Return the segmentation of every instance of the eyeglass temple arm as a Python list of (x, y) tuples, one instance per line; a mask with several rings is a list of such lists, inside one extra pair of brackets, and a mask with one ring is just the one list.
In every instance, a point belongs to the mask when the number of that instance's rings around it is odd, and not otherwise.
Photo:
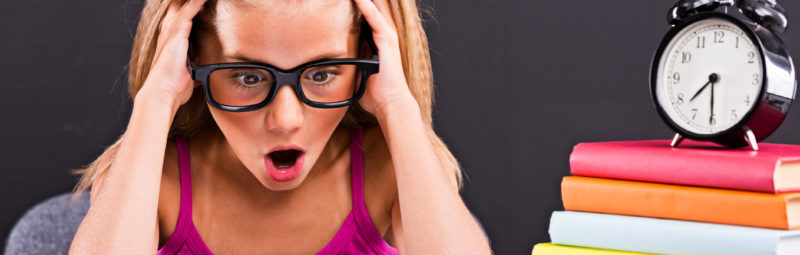
[(195, 74), (197, 66), (197, 64), (193, 61), (191, 60), (190, 56), (187, 55), (187, 66), (190, 72), (190, 75), (193, 80), (194, 80), (196, 75)]

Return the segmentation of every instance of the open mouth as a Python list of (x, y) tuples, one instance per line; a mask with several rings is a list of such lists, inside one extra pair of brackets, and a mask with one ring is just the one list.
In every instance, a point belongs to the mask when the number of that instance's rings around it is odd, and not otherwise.
[(282, 150), (274, 151), (266, 155), (270, 158), (270, 159), (274, 166), (278, 169), (284, 169), (289, 168), (295, 165), (298, 159), (303, 153), (302, 151), (294, 149), (289, 149), (287, 150)]

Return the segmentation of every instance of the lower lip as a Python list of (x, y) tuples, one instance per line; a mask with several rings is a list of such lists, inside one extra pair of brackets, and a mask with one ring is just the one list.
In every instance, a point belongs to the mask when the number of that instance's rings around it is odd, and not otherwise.
[(276, 181), (281, 182), (287, 182), (295, 179), (299, 174), (302, 168), (304, 156), (303, 152), (296, 160), (294, 165), (290, 167), (286, 168), (277, 168), (273, 163), (269, 156), (265, 156), (265, 161), (264, 161), (267, 174), (270, 178)]

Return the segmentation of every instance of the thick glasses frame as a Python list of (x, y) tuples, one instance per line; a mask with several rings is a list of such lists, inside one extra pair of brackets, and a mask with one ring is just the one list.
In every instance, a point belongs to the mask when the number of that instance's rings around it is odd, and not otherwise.
[[(262, 108), (269, 104), (283, 85), (290, 85), (300, 100), (307, 105), (317, 108), (334, 108), (346, 106), (358, 101), (363, 95), (366, 88), (367, 79), (372, 75), (379, 72), (379, 62), (376, 55), (373, 59), (328, 59), (310, 62), (288, 70), (284, 70), (267, 64), (257, 63), (223, 63), (199, 66), (192, 62), (189, 63), (192, 79), (201, 83), (205, 93), (206, 100), (211, 106), (224, 111), (239, 112), (254, 111)], [(212, 95), (209, 80), (211, 74), (218, 69), (231, 69), (234, 68), (245, 68), (260, 69), (268, 71), (274, 78), (267, 96), (263, 101), (256, 104), (243, 106), (233, 106), (221, 104), (214, 99)], [(308, 99), (303, 92), (300, 82), (301, 76), (306, 69), (323, 65), (354, 65), (360, 68), (360, 84), (350, 99), (336, 102), (318, 102)]]

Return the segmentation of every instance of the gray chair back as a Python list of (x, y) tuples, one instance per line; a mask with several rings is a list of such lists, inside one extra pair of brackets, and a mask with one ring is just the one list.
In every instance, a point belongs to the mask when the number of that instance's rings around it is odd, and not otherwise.
[(72, 193), (66, 193), (50, 198), (38, 204), (27, 211), (24, 215), (15, 225), (10, 234), (6, 244), (5, 251), (5, 255), (50, 254), (67, 254), (73, 238), (81, 222), (88, 210), (89, 206), (89, 193), (83, 194), (77, 201), (70, 203), (69, 200)]

